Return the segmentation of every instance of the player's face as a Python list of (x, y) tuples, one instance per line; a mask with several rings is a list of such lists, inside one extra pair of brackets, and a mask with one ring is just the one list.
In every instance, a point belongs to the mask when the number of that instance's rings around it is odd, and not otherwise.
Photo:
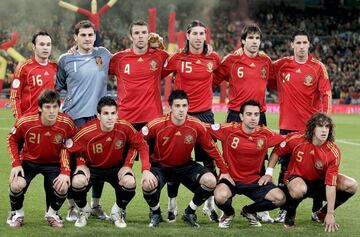
[(171, 115), (174, 123), (175, 122), (177, 124), (182, 124), (185, 120), (188, 110), (188, 101), (185, 99), (174, 99), (171, 109), (172, 114)]
[(244, 112), (243, 114), (240, 114), (241, 119), (243, 124), (243, 128), (244, 128), (249, 131), (255, 129), (259, 122), (260, 118), (260, 111), (258, 106), (255, 106), (249, 105), (245, 107)]
[(251, 54), (255, 54), (259, 51), (260, 43), (260, 34), (258, 33), (253, 32), (251, 33), (252, 32), (248, 33), (244, 41), (243, 39), (242, 42), (244, 46), (244, 50), (250, 53)]
[(115, 124), (118, 118), (116, 106), (105, 106), (101, 108), (101, 113), (97, 115), (97, 116), (100, 121), (100, 126), (103, 131), (111, 131), (114, 127)]
[(308, 55), (308, 51), (310, 46), (310, 43), (307, 36), (305, 35), (298, 35), (296, 36), (295, 36), (294, 40), (291, 44), (292, 47), (294, 51), (294, 55), (298, 57), (305, 57)]
[(39, 110), (41, 114), (41, 120), (44, 125), (53, 125), (56, 121), (59, 111), (59, 106), (56, 101), (53, 103), (44, 103), (41, 108), (39, 106)]
[(144, 25), (134, 25), (132, 28), (131, 38), (133, 42), (133, 47), (137, 48), (138, 49), (143, 49), (147, 48), (148, 44), (148, 38), (149, 36), (148, 27)]
[(35, 56), (42, 59), (46, 59), (50, 57), (52, 46), (52, 42), (50, 37), (46, 35), (40, 35), (38, 36), (37, 36), (35, 41), (35, 45), (32, 45)]
[(326, 123), (316, 125), (315, 129), (314, 130), (313, 141), (317, 142), (318, 143), (323, 144), (327, 139), (329, 134), (330, 128), (330, 127), (329, 123), (325, 122)]
[(93, 28), (82, 28), (80, 29), (78, 34), (74, 36), (75, 41), (77, 44), (78, 49), (81, 51), (88, 52), (92, 50), (96, 37), (95, 33)]
[(200, 26), (196, 26), (192, 28), (191, 29), (189, 33), (187, 33), (187, 38), (189, 41), (189, 47), (195, 50), (202, 50), (206, 39), (206, 30), (204, 27)]

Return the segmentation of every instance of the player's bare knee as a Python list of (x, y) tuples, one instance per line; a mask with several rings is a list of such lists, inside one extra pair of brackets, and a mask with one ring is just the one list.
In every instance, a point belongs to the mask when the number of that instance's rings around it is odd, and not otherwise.
[(297, 199), (301, 199), (307, 192), (307, 186), (305, 185), (297, 185), (296, 187), (289, 189), (289, 192), (292, 198)]
[(273, 201), (272, 202), (277, 206), (281, 206), (285, 203), (286, 199), (285, 195), (279, 188), (275, 188), (277, 189), (274, 189)]
[(123, 176), (119, 182), (120, 185), (128, 189), (132, 189), (136, 187), (136, 182), (134, 176), (130, 175), (127, 175)]
[(14, 181), (10, 183), (10, 188), (11, 192), (15, 193), (19, 193), (20, 192), (26, 187), (26, 182), (24, 178), (18, 178), (17, 181)]
[(200, 185), (202, 185), (206, 186), (206, 187), (211, 189), (215, 189), (216, 185), (216, 179), (214, 175), (211, 173), (210, 172), (203, 174), (199, 181)]
[(224, 184), (219, 184), (214, 191), (214, 194), (215, 202), (220, 205), (225, 203), (231, 195), (231, 194)]
[(358, 183), (355, 179), (351, 178), (347, 178), (345, 182), (345, 191), (349, 193), (355, 194), (357, 191), (358, 187)]
[(73, 176), (71, 185), (76, 189), (81, 189), (88, 185), (88, 182), (86, 176), (81, 174), (79, 174), (74, 176)]

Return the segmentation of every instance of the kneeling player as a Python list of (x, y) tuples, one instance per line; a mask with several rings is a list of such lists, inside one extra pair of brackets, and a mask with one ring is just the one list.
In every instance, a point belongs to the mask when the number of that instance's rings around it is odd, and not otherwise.
[[(7, 221), (10, 227), (19, 227), (23, 224), (24, 218), (23, 203), (25, 193), (33, 178), (39, 173), (44, 176), (44, 185), (46, 194), (50, 201), (50, 205), (45, 215), (49, 225), (53, 227), (63, 227), (63, 223), (57, 212), (60, 208), (65, 200), (68, 189), (70, 185), (70, 178), (69, 157), (67, 152), (63, 144), (63, 140), (72, 136), (76, 132), (76, 128), (71, 119), (65, 114), (59, 113), (60, 103), (60, 97), (56, 92), (49, 90), (44, 90), (40, 95), (38, 100), (39, 114), (30, 114), (19, 119), (8, 137), (9, 151), (12, 162), (12, 169), (10, 175), (10, 195), (11, 211)], [(23, 139), (24, 144), (21, 155), (18, 151), (18, 142)]]
[[(75, 227), (84, 227), (91, 212), (86, 200), (86, 195), (92, 184), (96, 182), (108, 182), (115, 190), (116, 198), (116, 202), (112, 207), (110, 216), (116, 227), (123, 228), (127, 226), (125, 219), (126, 213), (126, 207), (135, 195), (135, 190), (136, 186), (134, 174), (132, 170), (132, 164), (137, 154), (136, 149), (140, 152), (144, 173), (150, 168), (148, 153), (148, 148), (146, 143), (139, 133), (125, 120), (118, 120), (116, 101), (107, 95), (99, 100), (97, 107), (97, 119), (91, 121), (84, 125), (74, 137), (65, 143), (69, 151), (77, 154), (77, 167), (72, 178), (72, 189), (74, 193), (74, 199), (80, 211), (78, 218), (75, 223)], [(129, 151), (125, 160), (123, 158), (124, 146), (129, 143)]]
[(291, 154), (290, 162), (288, 168), (288, 172), (285, 176), (285, 181), (288, 191), (285, 208), (287, 212), (284, 225), (286, 228), (293, 227), (295, 222), (296, 209), (300, 202), (307, 197), (318, 198), (327, 201), (327, 205), (321, 208), (317, 213), (318, 218), (325, 224), (325, 231), (332, 232), (338, 229), (339, 225), (335, 222), (334, 210), (354, 195), (357, 190), (357, 183), (354, 179), (338, 173), (341, 155), (338, 147), (334, 142), (333, 130), (334, 126), (331, 118), (323, 113), (316, 113), (307, 123), (305, 134), (299, 133), (289, 134), (286, 140), (286, 145), (284, 142), (274, 150), (271, 156), (269, 166), (274, 167), (278, 158), (284, 155)]
[(260, 174), (268, 147), (269, 148), (278, 144), (285, 139), (280, 135), (273, 132), (264, 126), (259, 126), (260, 112), (260, 103), (254, 100), (248, 100), (241, 106), (240, 111), (241, 123), (234, 122), (220, 125), (218, 124), (212, 125), (210, 131), (214, 138), (219, 139), (222, 143), (222, 148), (225, 160), (228, 165), (230, 175), (235, 183), (230, 182), (221, 178), (214, 192), (216, 205), (224, 212), (219, 220), (219, 228), (228, 228), (234, 216), (235, 212), (231, 204), (233, 197), (237, 194), (242, 194), (252, 199), (254, 203), (243, 208), (241, 214), (248, 219), (250, 225), (258, 227), (262, 224), (258, 221), (256, 213), (274, 209), (285, 203), (285, 194), (271, 182), (263, 183)]
[(174, 90), (169, 97), (169, 103), (171, 110), (170, 114), (151, 121), (141, 130), (146, 139), (155, 139), (155, 149), (151, 159), (151, 172), (157, 177), (150, 180), (144, 179), (142, 185), (144, 197), (148, 204), (151, 210), (149, 227), (156, 227), (162, 220), (159, 201), (161, 190), (170, 178), (175, 178), (193, 192), (194, 196), (181, 218), (193, 227), (198, 227), (196, 212), (197, 207), (203, 204), (205, 200), (211, 196), (216, 185), (216, 178), (209, 170), (191, 159), (191, 153), (196, 143), (199, 143), (206, 152), (214, 158), (221, 173), (221, 177), (227, 178), (232, 182), (231, 178), (227, 173), (227, 167), (217, 149), (216, 145), (211, 138), (203, 124), (197, 119), (187, 115), (188, 107), (188, 98), (186, 94), (183, 90)]

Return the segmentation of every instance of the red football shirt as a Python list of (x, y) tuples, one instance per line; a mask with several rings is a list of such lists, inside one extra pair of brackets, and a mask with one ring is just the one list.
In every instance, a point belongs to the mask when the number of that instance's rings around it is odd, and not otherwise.
[(182, 165), (192, 160), (191, 153), (196, 143), (198, 143), (215, 161), (222, 174), (228, 172), (223, 158), (220, 154), (214, 141), (212, 140), (210, 135), (202, 123), (196, 118), (189, 116), (187, 116), (184, 124), (179, 126), (175, 125), (171, 120), (171, 114), (170, 114), (149, 122), (146, 126), (142, 128), (142, 133), (145, 139), (155, 139), (155, 149), (150, 161), (158, 163), (164, 166), (169, 167), (173, 167)]
[(319, 180), (324, 180), (325, 185), (336, 186), (337, 178), (341, 156), (340, 150), (336, 144), (328, 141), (320, 146), (317, 146), (306, 140), (303, 134), (299, 133), (292, 133), (287, 136), (286, 142), (277, 147), (273, 152), (279, 156), (283, 156), (289, 154), (291, 154), (288, 170), (284, 178), (286, 180), (292, 176), (299, 176), (308, 181)]
[(241, 55), (230, 54), (225, 57), (218, 69), (214, 71), (214, 79), (213, 84), (215, 85), (219, 84), (224, 80), (229, 81), (229, 97), (228, 108), (239, 112), (241, 104), (251, 99), (257, 100), (261, 105), (261, 112), (265, 112), (266, 108), (265, 99), (268, 80), (273, 78), (272, 60), (265, 54), (261, 53), (252, 58), (248, 57), (245, 53)]
[(331, 86), (325, 66), (319, 61), (315, 59), (309, 54), (308, 62), (300, 64), (295, 61), (294, 57), (285, 57), (274, 62), (274, 71), (277, 82), (277, 86), (280, 108), (280, 116), (279, 125), (280, 129), (299, 131), (305, 130), (306, 124), (310, 117), (315, 113), (321, 111), (319, 112), (331, 113)]
[(234, 181), (246, 184), (252, 183), (261, 178), (260, 173), (264, 160), (268, 148), (277, 145), (285, 139), (284, 137), (263, 126), (257, 126), (254, 132), (250, 134), (245, 133), (242, 129), (242, 124), (233, 122), (231, 123), (217, 124), (211, 125), (210, 133), (215, 138), (220, 140), (222, 144), (223, 155), (229, 168), (229, 172)]
[(211, 109), (213, 96), (212, 88), (213, 72), (220, 64), (220, 57), (215, 53), (211, 53), (210, 55), (196, 54), (176, 53), (169, 58), (163, 70), (163, 77), (173, 72), (175, 73), (175, 78), (174, 89), (176, 90), (180, 89), (185, 91), (189, 98), (189, 112), (202, 112)]
[(56, 73), (57, 73), (57, 64), (51, 61), (50, 61), (45, 65), (39, 64), (33, 56), (32, 58), (17, 66), (14, 75), (14, 79), (12, 82), (10, 99), (12, 104), (12, 109), (14, 117), (17, 119), (25, 114), (32, 113), (36, 113), (38, 110), (38, 98), (41, 92), (45, 89), (54, 89)]
[(117, 77), (118, 98), (117, 102), (119, 106), (119, 118), (129, 121), (131, 123), (139, 123), (148, 122), (157, 117), (162, 115), (162, 108), (160, 90), (161, 71), (168, 55), (165, 51), (153, 49), (149, 49), (145, 54), (139, 55), (135, 54), (131, 48), (117, 53), (113, 56), (110, 62), (109, 73)]
[[(31, 114), (22, 117), (16, 122), (14, 127), (8, 137), (8, 146), (10, 157), (12, 161), (12, 167), (20, 166), (22, 160), (26, 160), (40, 164), (49, 164), (56, 163), (61, 165), (61, 173), (63, 174), (70, 175), (69, 157), (64, 144), (65, 139), (72, 137), (76, 131), (76, 127), (68, 115), (61, 113), (60, 112), (54, 125), (50, 126), (46, 126), (42, 124), (40, 116), (37, 114)], [(24, 139), (24, 145), (20, 155), (18, 149), (18, 142), (22, 139)]]
[[(85, 164), (90, 167), (101, 168), (111, 168), (123, 164), (123, 166), (132, 167), (135, 158), (138, 150), (140, 154), (142, 165), (142, 170), (147, 170), (150, 168), (148, 147), (147, 144), (139, 133), (135, 130), (131, 124), (123, 120), (118, 120), (112, 131), (106, 132), (102, 131), (100, 127), (100, 121), (97, 119), (91, 121), (86, 124), (76, 133), (72, 139), (67, 141), (66, 145), (69, 152), (77, 154), (77, 165), (83, 165)], [(126, 144), (130, 145), (125, 161), (123, 163), (123, 156), (124, 148)]]

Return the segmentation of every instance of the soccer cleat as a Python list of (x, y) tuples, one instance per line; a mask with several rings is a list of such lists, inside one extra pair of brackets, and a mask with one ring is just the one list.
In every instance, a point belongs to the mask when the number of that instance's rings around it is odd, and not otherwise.
[(257, 212), (256, 214), (256, 218), (260, 221), (266, 223), (273, 223), (274, 221), (274, 219), (270, 216), (268, 211), (263, 211), (265, 212)]
[(57, 214), (52, 215), (46, 214), (45, 217), (48, 223), (48, 225), (54, 228), (62, 228), (64, 224), (62, 218)]
[(311, 218), (312, 220), (317, 222), (319, 223), (323, 223), (326, 215), (326, 213), (324, 213), (320, 210), (316, 212), (313, 212)]
[(122, 209), (120, 209), (119, 213), (111, 213), (111, 219), (114, 223), (116, 227), (121, 228), (126, 228), (127, 226), (127, 224), (125, 220), (126, 220), (126, 211)]
[(203, 210), (204, 215), (207, 215), (210, 221), (217, 222), (219, 222), (219, 218), (217, 213), (216, 213), (215, 209), (214, 209), (211, 208), (211, 210), (208, 206), (204, 205)]
[(285, 219), (286, 214), (286, 210), (284, 209), (280, 209), (278, 215), (274, 220), (275, 222), (279, 223), (283, 223)]
[(284, 227), (287, 228), (291, 228), (295, 227), (295, 223), (296, 211), (287, 211), (286, 216), (285, 214)]
[(78, 216), (79, 212), (77, 207), (75, 206), (70, 206), (68, 210), (67, 217), (66, 215), (66, 220), (69, 222), (75, 222), (78, 218)]
[(248, 221), (250, 226), (255, 227), (260, 227), (262, 226), (260, 222), (258, 221), (256, 217), (256, 212), (255, 214), (249, 213), (244, 210), (244, 207), (241, 212), (241, 215), (246, 218), (247, 218)]
[(7, 219), (7, 223), (10, 227), (14, 228), (18, 228), (22, 226), (24, 221), (24, 216), (16, 213), (15, 211), (11, 211), (9, 214), (8, 218)]
[(223, 213), (222, 214), (219, 220), (219, 228), (229, 228), (232, 221), (234, 217), (234, 215), (232, 215), (228, 216)]
[(79, 215), (74, 225), (76, 227), (81, 228), (86, 226), (87, 224), (87, 220), (90, 215), (90, 214), (91, 213), (80, 210)]
[(167, 217), (166, 221), (169, 223), (172, 223), (176, 221), (176, 216), (175, 212), (171, 211), (168, 210), (167, 213)]
[(100, 204), (94, 207), (91, 207), (91, 215), (97, 217), (98, 219), (105, 220), (109, 220), (110, 218), (103, 210), (101, 205)]
[(197, 218), (196, 214), (189, 214), (185, 212), (182, 217), (183, 220), (188, 223), (193, 227), (195, 228), (199, 228), (200, 226), (197, 222)]
[(162, 223), (162, 218), (161, 214), (150, 212), (149, 216), (150, 218), (150, 222), (148, 226), (151, 228), (157, 227), (158, 226), (161, 221)]

